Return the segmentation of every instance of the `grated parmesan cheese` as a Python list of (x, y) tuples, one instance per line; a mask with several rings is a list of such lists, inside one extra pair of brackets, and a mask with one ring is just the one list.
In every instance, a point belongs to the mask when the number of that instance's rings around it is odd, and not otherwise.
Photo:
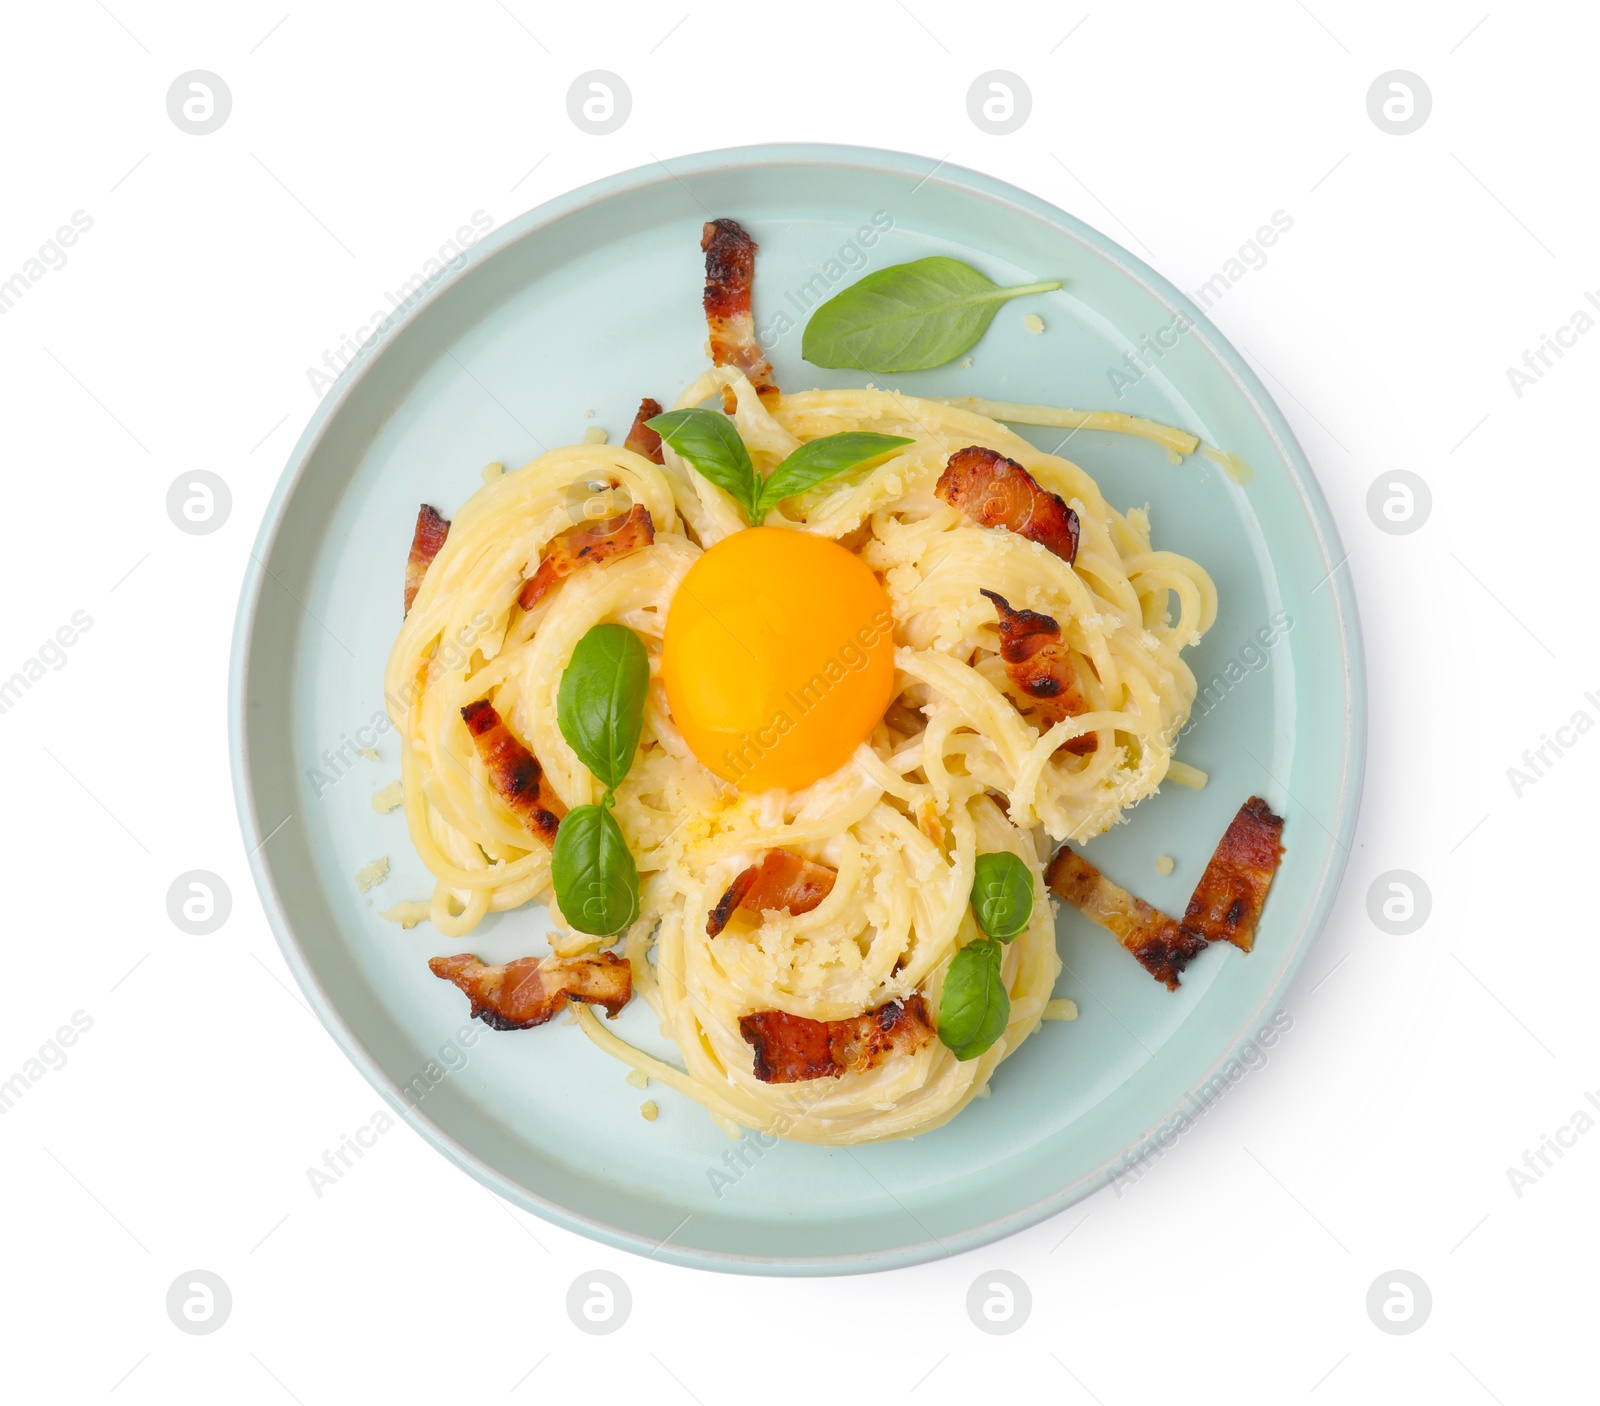
[(649, 1082), (648, 1076), (640, 1069), (630, 1069), (626, 1077), (626, 1081), (630, 1086), (641, 1090), (647, 1087)]
[(1023, 325), (1029, 333), (1036, 336), (1042, 334), (1045, 329), (1044, 321), (1038, 314), (1030, 312), (1023, 317)]
[(1153, 863), (1158, 874), (1164, 876), (1169, 875), (1174, 871), (1175, 861), (1171, 856), (1163, 854), (1158, 856)]
[(609, 432), (601, 426), (590, 426), (585, 429), (582, 438), (582, 443), (589, 445), (602, 445), (609, 442)]
[(1069, 1021), (1078, 1019), (1078, 1008), (1074, 1000), (1064, 998), (1055, 998), (1045, 1002), (1042, 1019), (1049, 1020)]
[(648, 1122), (655, 1122), (658, 1116), (658, 1108), (655, 1102), (651, 1100), (647, 1100), (641, 1105), (640, 1112), (644, 1119)]
[(387, 856), (383, 856), (362, 867), (355, 875), (355, 880), (361, 892), (365, 893), (377, 885), (385, 881), (389, 872), (389, 861)]
[(373, 794), (371, 798), (373, 809), (380, 814), (387, 814), (404, 804), (403, 782), (397, 779)]

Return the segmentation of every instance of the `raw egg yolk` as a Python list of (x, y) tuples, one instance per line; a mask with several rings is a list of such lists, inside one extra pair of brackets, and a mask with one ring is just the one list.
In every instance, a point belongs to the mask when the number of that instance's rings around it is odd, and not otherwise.
[(831, 540), (795, 530), (760, 527), (735, 532), (706, 551), (687, 572), (671, 603), (665, 628), (661, 672), (673, 720), (695, 756), (712, 771), (747, 792), (800, 788), (840, 768), (882, 717), (892, 697), (893, 677), (893, 615), (883, 588), (860, 558)]

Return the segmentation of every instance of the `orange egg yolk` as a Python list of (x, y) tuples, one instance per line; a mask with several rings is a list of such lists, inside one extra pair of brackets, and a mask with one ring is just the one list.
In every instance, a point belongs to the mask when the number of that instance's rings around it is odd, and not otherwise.
[(760, 527), (736, 532), (707, 550), (688, 571), (671, 602), (664, 634), (661, 673), (673, 720), (696, 757), (718, 775), (748, 792), (802, 787), (842, 766), (882, 717), (891, 699), (894, 674), (891, 608), (882, 586), (859, 558), (833, 541), (795, 530)]

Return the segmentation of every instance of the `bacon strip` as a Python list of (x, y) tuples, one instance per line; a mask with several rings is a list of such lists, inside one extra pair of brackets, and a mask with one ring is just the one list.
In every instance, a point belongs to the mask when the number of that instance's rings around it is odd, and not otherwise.
[(627, 961), (611, 953), (572, 957), (521, 958), (502, 966), (487, 966), (471, 953), (429, 959), (433, 974), (456, 985), (471, 1000), (471, 1015), (497, 1030), (520, 1030), (546, 1023), (574, 1000), (601, 1006), (613, 1019), (632, 996), (631, 969)]
[(1280, 839), (1285, 819), (1273, 813), (1261, 797), (1250, 797), (1241, 807), (1225, 831), (1188, 904), (1181, 930), (1187, 941), (1228, 941), (1246, 953), (1252, 949), (1255, 931), (1268, 891), (1285, 850)]
[(545, 779), (541, 765), (533, 755), (513, 734), (486, 698), (463, 707), (461, 713), (495, 789), (528, 830), (553, 849), (560, 818), (566, 814), (566, 808)]
[(870, 1070), (894, 1052), (914, 1053), (935, 1037), (923, 997), (917, 992), (902, 1002), (890, 1002), (855, 1017), (831, 1021), (818, 1021), (777, 1010), (759, 1011), (740, 1018), (740, 1034), (754, 1049), (753, 1071), (757, 1079), (769, 1083), (791, 1083)]
[(423, 504), (419, 509), (405, 574), (404, 591), (404, 613), (408, 614), (430, 564), (445, 543), (451, 525), (431, 505)]
[(634, 503), (626, 513), (603, 521), (582, 524), (559, 533), (547, 544), (536, 572), (526, 579), (518, 595), (518, 604), (525, 610), (530, 609), (563, 579), (584, 566), (627, 554), (652, 544), (654, 540), (654, 525), (649, 512), (642, 504)]
[[(1029, 610), (1014, 610), (1004, 596), (980, 587), (980, 591), (996, 608), (1001, 639), (1001, 654), (1008, 677), (1027, 696), (1035, 701), (1037, 710), (1046, 727), (1090, 710), (1081, 692), (1076, 670), (1055, 618)], [(1098, 746), (1098, 734), (1091, 732), (1066, 740), (1061, 749), (1076, 755), (1094, 754)]]
[(953, 452), (935, 487), (936, 496), (984, 527), (1003, 527), (1041, 545), (1067, 563), (1074, 563), (1079, 544), (1080, 528), (1078, 516), (1059, 495), (1046, 491), (1023, 466), (991, 449), (973, 445)]
[(1054, 894), (1109, 931), (1158, 980), (1174, 991), (1179, 987), (1179, 973), (1206, 944), (1202, 936), (1186, 933), (1175, 920), (1116, 885), (1069, 847), (1061, 847), (1046, 870), (1046, 884)]
[[(770, 366), (759, 345), (750, 304), (757, 245), (736, 221), (718, 218), (703, 224), (701, 247), (706, 256), (706, 280), (703, 301), (710, 337), (710, 349), (715, 366), (732, 366), (744, 373), (763, 401), (780, 394)], [(732, 388), (723, 388), (724, 411), (732, 415), (737, 405)]]
[(647, 397), (642, 400), (624, 443), (625, 448), (646, 458), (658, 465), (664, 465), (660, 436), (646, 422), (662, 413), (662, 407), (656, 400)]
[(794, 915), (812, 911), (828, 896), (837, 878), (837, 870), (780, 848), (767, 852), (759, 863), (742, 871), (729, 886), (707, 918), (706, 935), (715, 937), (724, 929), (737, 907), (753, 912), (780, 908)]

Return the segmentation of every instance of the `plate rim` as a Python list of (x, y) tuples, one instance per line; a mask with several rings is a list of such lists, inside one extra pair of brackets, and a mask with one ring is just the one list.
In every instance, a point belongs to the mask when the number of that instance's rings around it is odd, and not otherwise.
[[(1328, 919), (1348, 865), (1364, 785), (1368, 727), (1365, 655), (1353, 582), (1336, 523), (1315, 472), (1272, 395), (1232, 343), (1176, 285), (1104, 233), (1039, 196), (984, 173), (919, 154), (860, 145), (777, 141), (701, 151), (619, 171), (557, 195), (491, 231), (342, 370), (307, 422), (288, 458), (266, 507), (246, 565), (234, 622), (228, 677), (229, 753), (235, 806), (252, 876), (279, 950), (322, 1024), (348, 1059), (401, 1117), (457, 1166), (496, 1194), (560, 1227), (620, 1250), (693, 1269), (787, 1277), (875, 1272), (911, 1266), (977, 1249), (1038, 1224), (1107, 1185), (1121, 1159), (1166, 1125), (1250, 1038), (1266, 1011), (1281, 1004)], [(1170, 312), (1184, 313), (1279, 451), (1328, 572), (1344, 681), (1339, 807), (1309, 913), (1261, 998), (1216, 1057), (1150, 1127), (1091, 1171), (1024, 1206), (946, 1237), (909, 1241), (887, 1248), (832, 1255), (775, 1257), (671, 1245), (671, 1233), (661, 1242), (573, 1210), (524, 1186), (488, 1164), (401, 1097), (399, 1088), (347, 1023), (306, 960), (265, 855), (266, 835), (254, 807), (254, 786), (246, 759), (250, 738), (247, 698), (255, 615), (285, 511), (327, 429), (394, 338), (477, 268), (532, 233), (629, 190), (670, 179), (755, 166), (844, 167), (915, 176), (1007, 205), (1090, 247)]]

